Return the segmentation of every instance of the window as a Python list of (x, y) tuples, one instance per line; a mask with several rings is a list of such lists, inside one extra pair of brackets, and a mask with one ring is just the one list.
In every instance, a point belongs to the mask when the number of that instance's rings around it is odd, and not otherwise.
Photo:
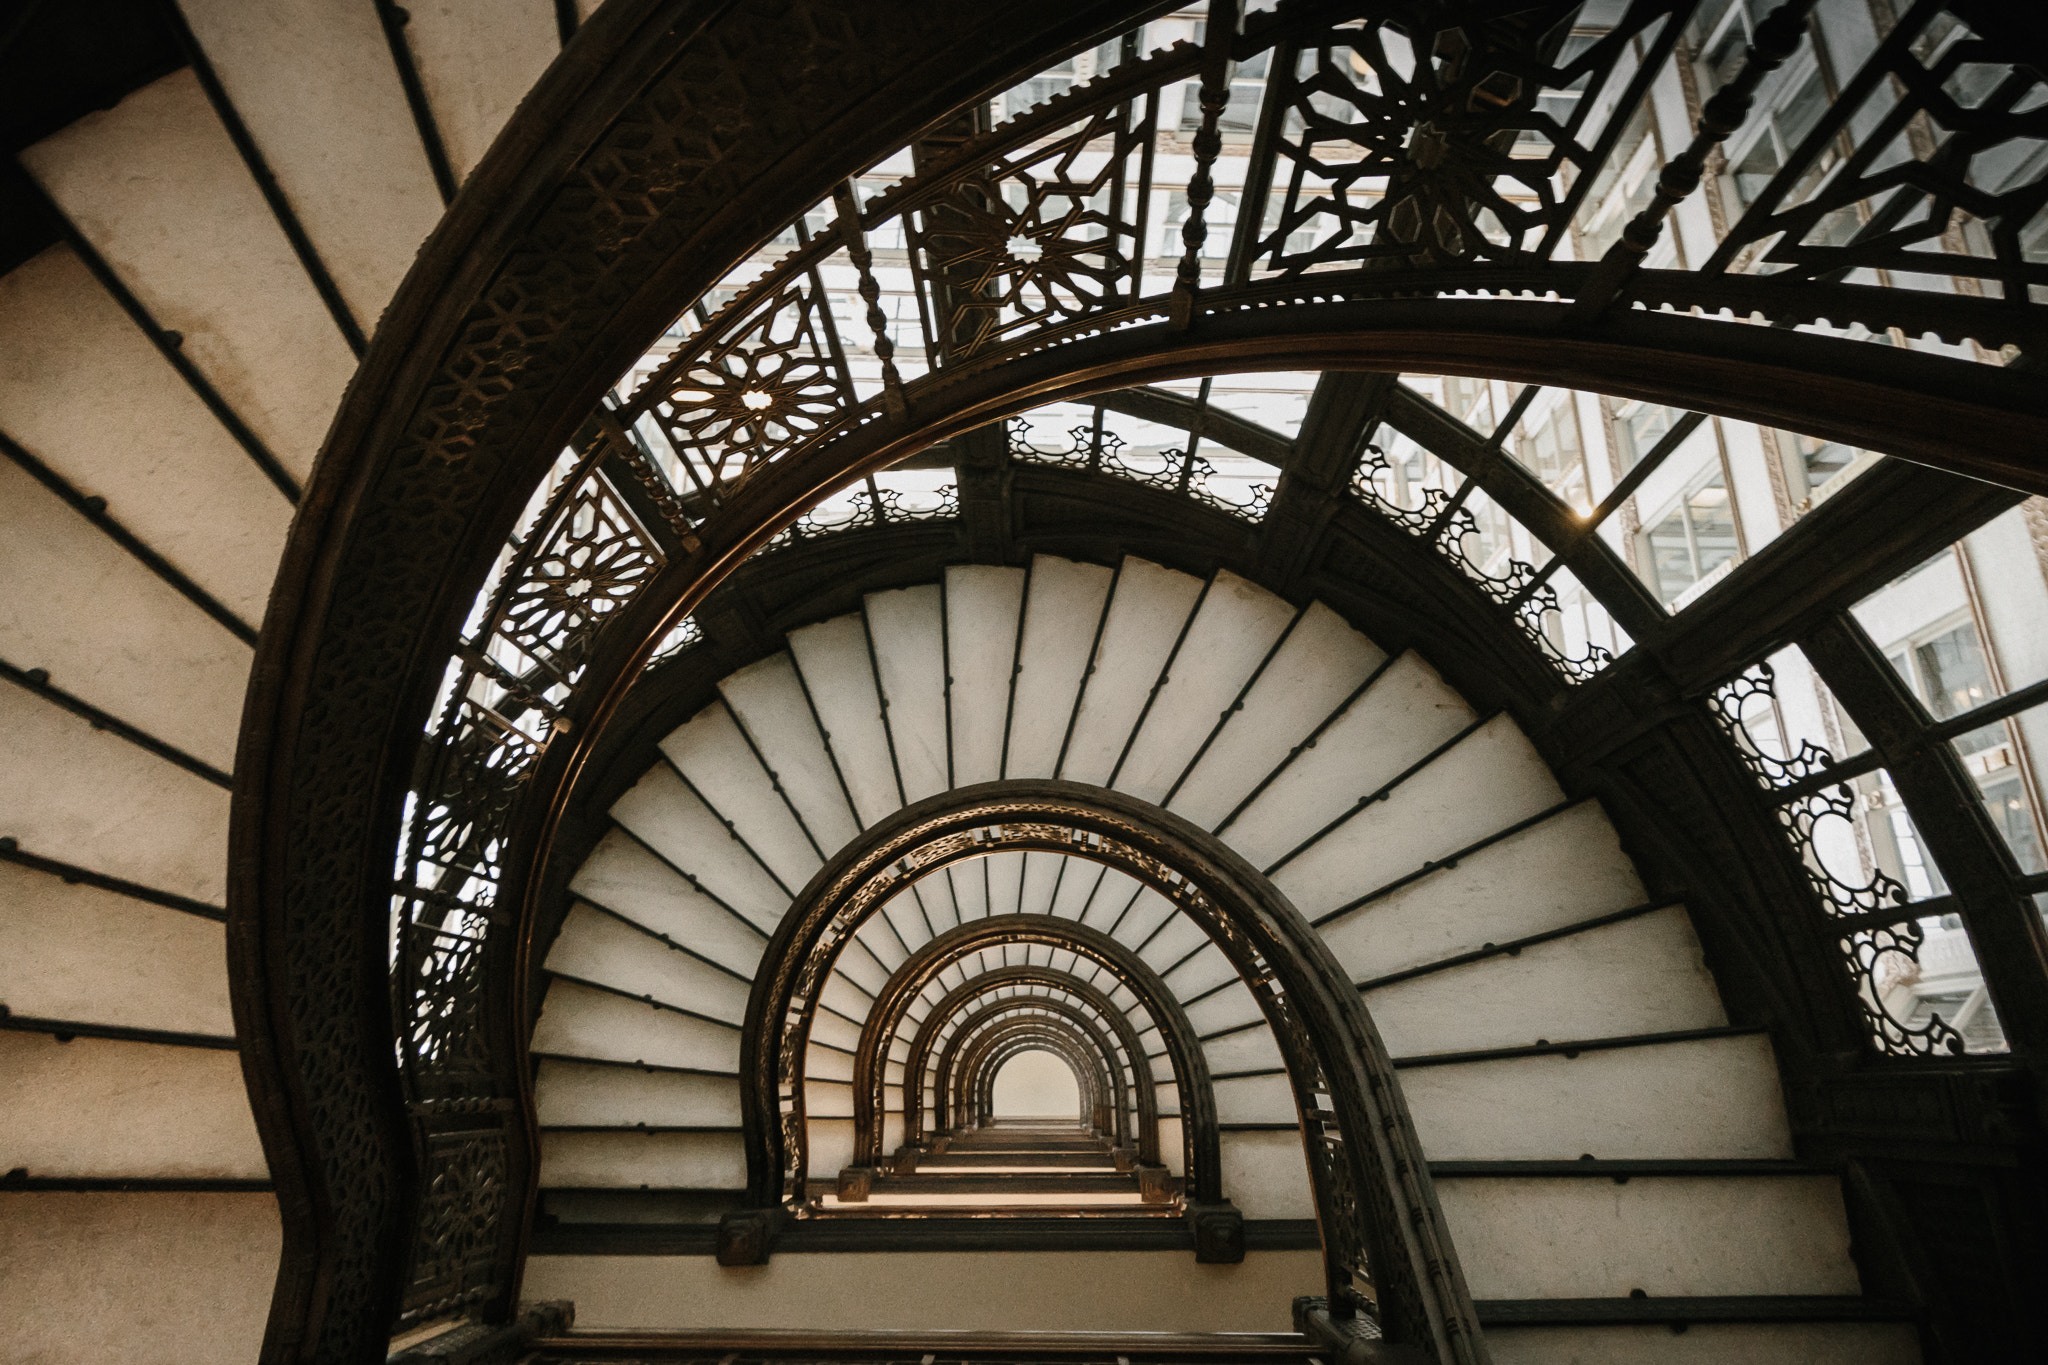
[[(1945, 625), (1886, 651), (1888, 658), (1936, 720), (1950, 720), (2000, 696), (1974, 620)], [(2016, 721), (1999, 720), (1969, 731), (1952, 741), (1955, 752), (1976, 783), (1989, 815), (2024, 873), (2048, 870), (2015, 728)]]
[(1563, 401), (1552, 403), (1540, 417), (1524, 419), (1513, 443), (1513, 454), (1552, 492), (1582, 514), (1590, 510), (1591, 500), (1587, 488), (1585, 464), (1575, 407), (1568, 397)]
[(1676, 609), (1707, 586), (1707, 580), (1735, 560), (1739, 553), (1731, 503), (1721, 474), (1716, 472), (1686, 495), (1671, 510), (1640, 533), (1641, 561), (1645, 578), (1662, 602)]
[[(1218, 131), (1227, 136), (1249, 137), (1255, 130), (1264, 93), (1271, 51), (1263, 51), (1233, 69), (1227, 104), (1219, 118)], [(1191, 136), (1201, 128), (1200, 80), (1191, 80), (1185, 86), (1181, 122), (1182, 135)], [(1198, 43), (1207, 26), (1204, 20), (1196, 25)]]
[(1616, 441), (1624, 470), (1631, 468), (1647, 455), (1682, 416), (1682, 410), (1639, 401), (1621, 405), (1614, 421)]
[(1995, 698), (1997, 693), (1977, 630), (1973, 621), (1962, 621), (1936, 634), (1889, 650), (1888, 657), (1936, 719), (1949, 719)]
[(1494, 422), (1490, 383), (1486, 380), (1459, 376), (1447, 376), (1444, 381), (1445, 408), (1453, 416), (1471, 426), (1483, 435), (1490, 435)]
[(1774, 428), (1774, 433), (1784, 466), (1790, 495), (1796, 504), (1807, 500), (1825, 485), (1852, 467), (1865, 453), (1860, 449), (1820, 438)]
[[(1830, 101), (1820, 70), (1810, 63), (1805, 78), (1789, 85), (1765, 117), (1754, 119), (1757, 131), (1744, 149), (1730, 151), (1730, 168), (1723, 181), (1738, 209), (1753, 204), (1827, 112)], [(1830, 171), (1839, 153), (1831, 150), (1821, 153), (1807, 169), (1800, 183), (1789, 192), (1783, 203), (1798, 203)], [(1852, 214), (1838, 231), (1843, 242), (1859, 225)]]
[(1649, 103), (1639, 106), (1624, 128), (1616, 148), (1596, 176), (1577, 215), (1580, 259), (1597, 260), (1619, 239), (1625, 227), (1653, 199), (1660, 161), (1651, 133)]

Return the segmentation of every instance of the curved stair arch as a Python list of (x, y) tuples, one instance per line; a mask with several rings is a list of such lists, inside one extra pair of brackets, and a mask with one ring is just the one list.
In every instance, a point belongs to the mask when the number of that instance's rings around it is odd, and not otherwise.
[[(1027, 568), (957, 565), (939, 583), (869, 594), (861, 611), (790, 630), (786, 648), (721, 680), (718, 700), (661, 741), (661, 763), (612, 805), (613, 826), (571, 882), (578, 900), (546, 960), (554, 974), (536, 1037), (543, 1125), (566, 1112), (561, 1039), (597, 999), (568, 978), (604, 938), (631, 995), (649, 993), (657, 969), (708, 982), (737, 1006), (741, 980), (821, 849), (950, 784), (1036, 775), (1093, 778), (1208, 827), (1302, 907), (1381, 1027), (1481, 1309), (1541, 1322), (1577, 1300), (1793, 1295), (1839, 1303), (1860, 1292), (1835, 1176), (1796, 1163), (1767, 1038), (1729, 1025), (1681, 903), (1648, 895), (1597, 802), (1569, 800), (1509, 716), (1477, 713), (1412, 652), (1389, 656), (1319, 603), (1299, 608), (1226, 571), (1204, 580), (1131, 557), (1112, 567), (1038, 556)], [(1300, 1140), (1275, 1046), (1225, 965), (1141, 887), (1037, 879), (1030, 855), (995, 855), (985, 880), (967, 878), (869, 923), (819, 996), (820, 1016), (850, 1049), (874, 990), (935, 929), (1024, 905), (1028, 894), (1126, 936), (1176, 981), (1216, 1077), (1225, 1189), (1252, 1217), (1307, 1210), (1266, 1172)], [(677, 1071), (677, 1085), (737, 1074), (723, 1027)], [(634, 1029), (630, 1052), (667, 1016), (642, 1005)], [(568, 1149), (544, 1135), (543, 1188)], [(681, 948), (707, 955), (746, 948), (714, 969)], [(671, 1036), (684, 1049), (697, 1025), (678, 1017)], [(729, 1190), (742, 1186), (744, 1162), (728, 1159)], [(1822, 1329), (1782, 1327), (1787, 1344)], [(606, 1179), (636, 1184), (630, 1161)]]

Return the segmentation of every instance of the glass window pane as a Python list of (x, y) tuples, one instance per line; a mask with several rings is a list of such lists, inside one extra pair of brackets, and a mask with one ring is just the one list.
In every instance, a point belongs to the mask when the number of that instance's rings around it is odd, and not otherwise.
[(1619, 407), (1614, 426), (1620, 462), (1624, 471), (1634, 466), (1651, 451), (1683, 414), (1682, 410), (1645, 402), (1631, 402)]
[(2044, 830), (2035, 759), (2048, 739), (2048, 705), (1971, 731), (1954, 741), (1954, 749), (1978, 787), (1991, 821), (2023, 874), (2048, 873), (2048, 830)]
[(1779, 428), (1769, 429), (1769, 438), (1776, 444), (1794, 518), (1809, 512), (1883, 459), (1877, 454), (1838, 442)]
[(1948, 894), (1949, 887), (1890, 778), (1888, 772), (1881, 770), (1852, 781), (1857, 807), (1856, 821), (1859, 837), (1875, 870), (1904, 887), (1906, 901), (1919, 901)]
[(1318, 374), (1295, 372), (1217, 376), (1212, 385), (1209, 400), (1211, 406), (1247, 420), (1290, 439), (1297, 437), (1311, 394), (1320, 378)]
[(1700, 577), (1687, 531), (1683, 508), (1675, 508), (1660, 522), (1643, 533), (1647, 576), (1652, 587), (1662, 602), (1668, 604), (1692, 586)]
[(1560, 499), (1582, 513), (1592, 508), (1585, 457), (1576, 407), (1571, 391), (1552, 389), (1538, 398), (1505, 443), (1509, 454)]
[[(1851, 611), (1917, 698), (1936, 720), (1947, 720), (2048, 677), (2048, 541), (2039, 536), (2024, 507), (2016, 507), (1870, 594)], [(1996, 742), (1995, 735), (1971, 738), (1975, 748)]]
[(1910, 677), (1918, 678), (1925, 703), (1936, 718), (1946, 720), (1993, 699), (1993, 691), (1987, 662), (1974, 621), (1965, 621), (1937, 636), (1913, 644)]
[(1687, 498), (1685, 506), (1691, 528), (1697, 578), (1703, 579), (1738, 556), (1739, 548), (1732, 510), (1727, 491), (1717, 476), (1708, 484), (1696, 490)]

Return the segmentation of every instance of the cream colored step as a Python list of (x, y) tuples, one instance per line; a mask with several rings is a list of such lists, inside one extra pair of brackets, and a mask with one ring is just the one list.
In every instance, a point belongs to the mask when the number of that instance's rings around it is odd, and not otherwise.
[(19, 669), (46, 669), (53, 685), (223, 772), (232, 768), (242, 696), (251, 659), (250, 648), (20, 468), (0, 459), (0, 581), (17, 589), (0, 596), (0, 657)]
[(86, 117), (21, 153), (22, 163), (162, 327), (182, 333), (184, 352), (297, 481), (303, 482), (355, 363), (354, 357), (189, 67), (131, 93), (113, 109)]
[(1400, 656), (1289, 762), (1287, 754), (1273, 754), (1262, 773), (1279, 771), (1238, 816), (1219, 830), (1230, 846), (1262, 869), (1279, 859), (1328, 824), (1346, 815), (1361, 801), (1467, 729), (1479, 718), (1466, 703), (1412, 652)]
[(1271, 874), (1275, 885), (1313, 919), (1422, 866), (1561, 803), (1563, 795), (1552, 775), (1511, 719), (1502, 714), (1472, 730), (1394, 787), (1386, 797), (1358, 811)]
[[(1291, 1131), (1225, 1132), (1219, 1136), (1219, 1154), (1223, 1193), (1247, 1219), (1314, 1219), (1316, 1212), (1298, 1131)], [(1161, 1121), (1161, 1154), (1178, 1174), (1181, 1158), (1177, 1121), (1169, 1144), (1166, 1121)]]
[(550, 984), (531, 1046), (536, 1053), (693, 1068), (738, 1075), (740, 1032), (735, 1028), (660, 1009), (572, 981), (558, 979)]
[(0, 998), (16, 1016), (227, 1037), (234, 1032), (229, 1002), (224, 928), (220, 923), (86, 885), (68, 885), (57, 877), (8, 863), (0, 867)]
[(953, 566), (945, 571), (946, 637), (946, 668), (950, 683), (948, 697), (955, 785), (967, 786), (1000, 778), (1004, 741), (1009, 719), (1010, 690), (1023, 608), (1027, 570), (993, 566)]
[(689, 874), (701, 887), (766, 935), (772, 935), (789, 902), (789, 895), (732, 834), (714, 811), (667, 764), (657, 764), (611, 806), (611, 817), (674, 867)]
[(1185, 1006), (1185, 1012), (1197, 1036), (1216, 1034), (1229, 1030), (1233, 1033), (1244, 1026), (1249, 1026), (1248, 1031), (1266, 1030), (1264, 1015), (1242, 981), (1227, 989)]
[(1640, 1289), (1650, 1296), (1853, 1295), (1860, 1293), (1838, 1181), (1830, 1175), (1800, 1176), (1634, 1177), (1624, 1185), (1598, 1178), (1440, 1180), (1436, 1189), (1473, 1295), (1476, 1299), (1625, 1298)]
[(0, 1282), (9, 1290), (0, 1301), (0, 1327), (13, 1360), (43, 1362), (149, 1359), (155, 1365), (205, 1365), (258, 1359), (276, 1280), (282, 1233), (275, 1197), (266, 1193), (39, 1193), (0, 1194)]
[(1229, 1077), (1213, 1080), (1212, 1085), (1219, 1124), (1233, 1124), (1278, 1121), (1293, 1123), (1298, 1116), (1289, 1079), (1284, 1075)]
[(1242, 1030), (1203, 1044), (1204, 1057), (1213, 1075), (1278, 1068), (1284, 1063), (1277, 1041), (1268, 1027)]
[(1739, 1035), (1585, 1052), (1573, 1058), (1547, 1055), (1403, 1069), (1399, 1080), (1426, 1155), (1430, 1160), (1574, 1160), (1587, 1153), (1601, 1159), (1788, 1158), (1794, 1154), (1769, 1040), (1761, 1035)]
[(807, 1050), (805, 1073), (807, 1077), (850, 1084), (854, 1077), (853, 1057), (844, 1052), (821, 1046), (812, 1046)]
[(0, 749), (0, 832), (17, 839), (24, 850), (181, 896), (222, 905), (229, 793), (217, 785), (92, 725), (41, 697), (11, 685), (0, 685), (0, 729), (9, 739)]
[(1116, 789), (1155, 803), (1163, 802), (1209, 737), (1216, 723), (1234, 717), (1233, 706), (1298, 614), (1290, 603), (1225, 570), (1215, 575), (1186, 629), (1117, 773)]
[(1032, 563), (1025, 602), (1019, 670), (1012, 707), (1005, 775), (1016, 779), (1053, 777), (1083, 678), (1091, 659), (1096, 631), (1115, 575), (1109, 568), (1040, 555)]
[(792, 657), (784, 651), (734, 673), (720, 683), (720, 691), (736, 718), (814, 838), (830, 854), (856, 837), (860, 826), (816, 722)]
[(729, 708), (713, 703), (663, 739), (659, 746), (699, 797), (744, 840), (750, 855), (763, 864), (787, 898), (802, 888), (823, 861), (820, 848), (781, 794)]
[(739, 1189), (747, 1184), (743, 1136), (739, 1133), (541, 1132), (542, 1184), (554, 1188), (640, 1188)]
[(807, 1121), (809, 1148), (807, 1155), (808, 1177), (814, 1188), (830, 1188), (838, 1171), (853, 1163), (855, 1152), (855, 1127), (850, 1119), (812, 1119)]
[(839, 1050), (843, 1054), (851, 1054), (858, 1045), (860, 1033), (858, 1024), (832, 1013), (819, 1011), (814, 1016), (810, 1027), (809, 1036), (814, 1048), (825, 1046)]
[(835, 618), (790, 632), (787, 642), (820, 724), (862, 826), (871, 825), (902, 805), (888, 733), (885, 729), (866, 627), (859, 614)]
[(561, 49), (554, 7), (548, 0), (415, 0), (406, 7), (410, 17), (404, 32), (451, 166), (459, 184), (469, 175), (515, 109)]
[(1729, 1022), (1683, 907), (1672, 907), (1531, 946), (1512, 956), (1496, 956), (1366, 992), (1365, 1000), (1390, 1054), (1397, 1057), (1529, 1045), (1538, 1041), (1609, 1038), (1720, 1027)]
[(673, 947), (651, 941), (645, 933), (611, 916), (581, 904), (573, 907), (545, 963), (549, 972), (600, 984), (638, 996), (644, 995), (737, 1025), (743, 1023), (751, 984)]
[[(1200, 579), (1128, 556), (1121, 564), (1092, 661), (1093, 670), (1085, 680), (1059, 776), (1068, 780), (1107, 786), (1143, 717), (1154, 687), (1175, 652), (1206, 585)], [(1067, 628), (1079, 632), (1080, 622), (1069, 622)]]
[(0, 1092), (0, 1170), (25, 1167), (31, 1177), (263, 1179), (267, 1168), (249, 1108), (239, 1060), (234, 1051), (86, 1037), (64, 1042), (40, 1033), (0, 1031), (0, 1072), (9, 1078)]
[(1322, 936), (1355, 982), (1436, 963), (1493, 943), (1507, 943), (1644, 904), (1648, 894), (1598, 803), (1582, 801), (1459, 859), (1454, 867), (1439, 867), (1322, 926)]
[(916, 802), (951, 787), (946, 701), (942, 592), (935, 584), (867, 595), (863, 611), (880, 685), (888, 738), (905, 802)]
[(231, 0), (179, 0), (182, 10), (217, 77), (358, 324), (370, 333), (443, 208), (377, 12), (372, 5), (336, 5), (320, 0), (283, 0), (254, 7)]
[(854, 1116), (854, 1089), (852, 1085), (838, 1082), (806, 1079), (806, 1116), (821, 1121), (832, 1120), (852, 1120)]
[(644, 1071), (544, 1058), (539, 1063), (536, 1082), (537, 1121), (544, 1127), (568, 1125), (739, 1126), (741, 1122), (740, 1093), (736, 1079)]
[[(1176, 1109), (1170, 1115), (1166, 1111), (1161, 1114), (1158, 1126), (1160, 1159), (1172, 1175), (1186, 1177), (1183, 1125)], [(1227, 1193), (1231, 1187), (1230, 1171), (1226, 1165), (1224, 1172), (1224, 1187)], [(1166, 1109), (1162, 1098), (1162, 1111)]]
[(1236, 710), (1182, 782), (1168, 808), (1205, 827), (1215, 828), (1297, 744), (1301, 744), (1387, 660), (1383, 651), (1322, 603), (1314, 603), (1292, 627)]
[(605, 834), (577, 872), (571, 884), (572, 892), (687, 946), (693, 952), (751, 979), (767, 941), (762, 932), (696, 887), (649, 848), (616, 827)]
[(291, 505), (68, 247), (59, 244), (0, 278), (0, 429), (85, 495), (106, 498), (110, 515), (254, 628), (260, 622), (291, 515)]

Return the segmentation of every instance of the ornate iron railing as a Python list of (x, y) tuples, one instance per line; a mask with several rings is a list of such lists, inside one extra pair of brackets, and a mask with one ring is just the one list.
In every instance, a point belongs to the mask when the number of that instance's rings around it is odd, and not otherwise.
[[(1791, 0), (1764, 24), (1742, 70), (1706, 102), (1694, 146), (1667, 167), (1656, 198), (1599, 261), (1575, 260), (1574, 218), (1693, 10), (1692, 0), (1632, 0), (1611, 31), (1579, 46), (1565, 42), (1577, 5), (1559, 0), (1482, 23), (1444, 23), (1422, 44), (1413, 24), (1356, 4), (1296, 0), (1244, 20), (1233, 3), (1212, 4), (1207, 37), (1130, 60), (988, 132), (919, 149), (917, 173), (874, 194), (860, 176), (789, 227), (797, 246), (776, 261), (750, 261), (682, 314), (671, 354), (618, 410), (599, 412), (541, 493), (456, 649), (417, 772), (393, 894), (393, 985), (398, 1055), (425, 1191), (404, 1320), (456, 1311), (501, 1290), (511, 1270), (494, 1227), (509, 1215), (503, 1158), (516, 1095), (514, 1048), (490, 1036), (489, 983), (509, 976), (499, 892), (513, 811), (541, 753), (560, 733), (604, 626), (681, 556), (742, 481), (1011, 361), (1141, 323), (1179, 323), (1328, 302), (1465, 294), (1592, 318), (1609, 309), (1677, 310), (1743, 329), (1754, 322), (1887, 340), (1932, 335), (1987, 365), (2043, 345), (2048, 262), (2028, 232), (2048, 199), (2048, 179), (2024, 154), (2044, 134), (2040, 84), (1934, 0), (1912, 6), (1698, 270), (1646, 267), (1669, 208), (1692, 192), (1719, 141), (1740, 126), (1757, 83), (1801, 44), (1809, 0)], [(1543, 530), (1556, 564), (1489, 574), (1465, 555), (1471, 497), (1541, 489), (1510, 460), (1468, 461), (1461, 486), (1415, 508), (1380, 504), (1368, 464), (1353, 486), (1361, 500), (1449, 551), (1570, 679), (1590, 676), (1607, 659), (1559, 646), (1552, 574), (1612, 569), (1599, 541)], [(1234, 63), (1266, 69), (1234, 213), (1215, 189)], [(1173, 92), (1192, 84), (1201, 115), (1183, 150), (1168, 116)], [(1179, 491), (1200, 494), (1192, 457), (1174, 473)], [(1326, 1135), (1323, 1164), (1341, 1173), (1342, 1135)], [(1178, 214), (1180, 250), (1153, 240)], [(1901, 950), (1851, 937), (1851, 954)]]

